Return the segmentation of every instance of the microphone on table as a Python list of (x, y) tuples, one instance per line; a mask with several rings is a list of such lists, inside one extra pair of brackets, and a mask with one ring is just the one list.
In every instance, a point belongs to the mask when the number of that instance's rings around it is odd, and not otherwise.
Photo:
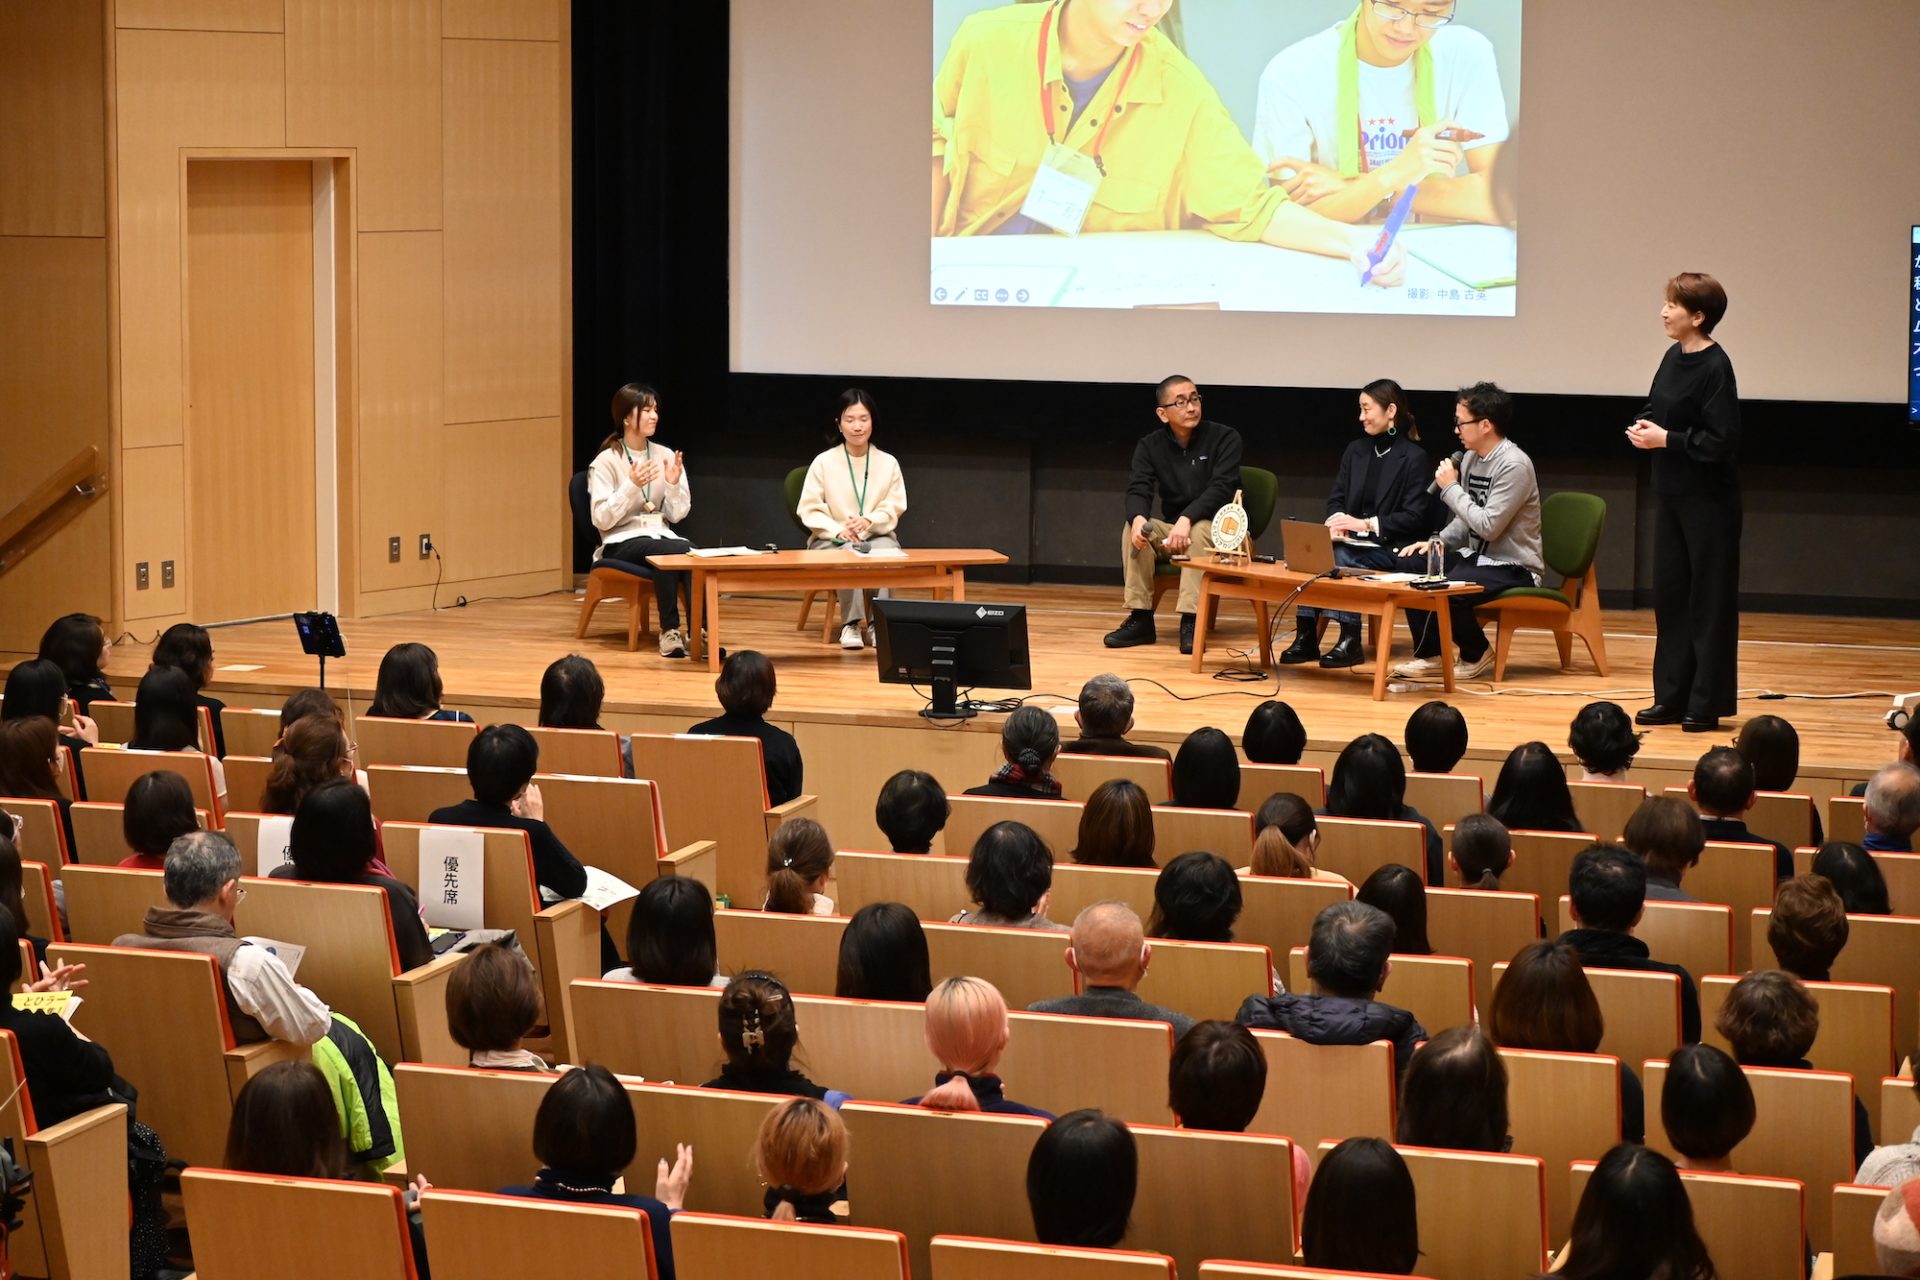
[[(1448, 460), (1457, 472), (1460, 468), (1466, 452), (1462, 450), (1452, 454)], [(1430, 483), (1426, 491), (1429, 496), (1435, 496), (1441, 490), (1437, 479)]]

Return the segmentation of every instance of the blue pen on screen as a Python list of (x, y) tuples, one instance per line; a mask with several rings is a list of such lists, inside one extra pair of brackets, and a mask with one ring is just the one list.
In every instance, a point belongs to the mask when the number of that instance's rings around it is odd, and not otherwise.
[(1385, 258), (1394, 240), (1407, 218), (1419, 187), (1417, 183), (1405, 188), (1392, 207), (1381, 234), (1368, 256), (1368, 266), (1361, 279), (1362, 288), (1370, 284), (1375, 270)]

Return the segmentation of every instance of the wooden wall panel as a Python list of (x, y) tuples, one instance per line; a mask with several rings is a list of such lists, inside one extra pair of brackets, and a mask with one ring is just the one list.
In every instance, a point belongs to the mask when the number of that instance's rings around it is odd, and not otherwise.
[[(0, 421), (5, 440), (4, 465), (0, 467), (0, 510), (6, 510), (88, 443), (100, 448), (103, 467), (109, 436), (106, 261), (105, 239), (0, 237), (0, 281), (5, 281), (6, 305), (0, 307)], [(111, 611), (109, 499), (101, 499), (0, 579), (0, 649), (34, 649), (47, 622), (62, 613), (83, 610), (107, 617)]]
[(457, 466), (449, 471), (445, 535), (440, 539), (448, 581), (558, 569), (559, 547), (552, 533), (552, 505), (564, 501), (565, 478), (554, 465), (560, 418), (447, 425), (443, 436), (442, 457), (450, 459), (485, 459), (486, 466)]
[[(119, 572), (126, 620), (179, 616), (187, 612), (185, 572), (179, 573), (171, 590), (162, 587), (161, 561), (171, 559), (184, 569), (186, 560), (185, 487), (184, 446), (175, 445), (124, 450), (122, 457), (119, 487), (116, 497), (122, 511), (124, 556)], [(136, 590), (136, 564), (142, 560), (150, 563), (150, 587), (145, 591)]]
[[(447, 479), (456, 475), (464, 479), (482, 468), (463, 461), (477, 456), (465, 449), (450, 454), (442, 445), (442, 235), (437, 232), (364, 233), (359, 237), (360, 315), (359, 355), (360, 387), (357, 463), (360, 529), (352, 544), (360, 569), (359, 589), (364, 592), (432, 583), (435, 565), (417, 556), (418, 535), (424, 531), (445, 542), (444, 495)], [(388, 562), (387, 538), (402, 537), (402, 557), (398, 565)]]
[(125, 449), (179, 443), (183, 438), (184, 388), (181, 277), (181, 146), (275, 146), (284, 145), (283, 37), (219, 32), (123, 30), (117, 34), (117, 160), (120, 254), (122, 444)]
[[(557, 44), (449, 39), (444, 42), (445, 123), (446, 415), (450, 423), (546, 417), (561, 413), (562, 262), (559, 55)], [(550, 526), (540, 540), (554, 542)]]
[(104, 236), (105, 228), (104, 14), (101, 5), (70, 0), (9, 0), (0, 9), (0, 133), (0, 236)]
[(544, 41), (558, 41), (561, 29), (560, 7), (564, 0), (445, 0), (445, 34), (451, 38), (508, 39)]
[(183, 30), (240, 32), (281, 32), (284, 28), (284, 0), (116, 0), (115, 21), (119, 28), (153, 28)]
[(287, 144), (294, 146), (356, 146), (359, 228), (364, 231), (439, 229), (442, 225), (441, 47), (440, 0), (363, 0), (351, 5), (332, 0), (286, 0)]

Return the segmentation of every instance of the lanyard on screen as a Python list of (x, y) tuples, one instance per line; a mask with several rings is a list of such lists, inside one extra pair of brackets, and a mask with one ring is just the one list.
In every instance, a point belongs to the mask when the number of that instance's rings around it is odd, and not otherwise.
[[(1352, 177), (1368, 170), (1359, 108), (1357, 30), (1361, 12), (1357, 7), (1352, 17), (1341, 25), (1342, 38), (1337, 60), (1336, 133), (1339, 139), (1338, 170), (1342, 176)], [(1416, 108), (1420, 126), (1432, 125), (1437, 117), (1432, 53), (1430, 47), (1423, 45), (1414, 54)], [(1345, 121), (1352, 121), (1351, 132), (1345, 130)]]
[(843, 454), (849, 474), (849, 481), (855, 492), (858, 508), (857, 515), (864, 517), (865, 496), (868, 491), (868, 484), (870, 477), (872, 450), (870, 445), (866, 455), (861, 478), (856, 482), (851, 464), (850, 453), (843, 444)]
[[(1042, 21), (1037, 49), (1037, 65), (1042, 86), (1040, 105), (1043, 126), (1051, 143), (1057, 142), (1054, 123), (1054, 81), (1047, 76), (1047, 57), (1049, 38), (1054, 18), (1062, 6), (1060, 2), (1050, 7)], [(1102, 122), (1094, 140), (1091, 156), (1103, 177), (1106, 172), (1102, 156), (1105, 138), (1126, 87), (1143, 54), (1143, 45), (1135, 44), (1115, 89), (1114, 100), (1115, 106)]]

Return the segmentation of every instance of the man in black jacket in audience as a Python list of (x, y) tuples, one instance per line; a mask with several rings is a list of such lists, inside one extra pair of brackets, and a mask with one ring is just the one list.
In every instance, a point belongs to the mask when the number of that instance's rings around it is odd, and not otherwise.
[(1243, 1003), (1235, 1020), (1249, 1027), (1281, 1030), (1310, 1043), (1325, 1045), (1360, 1045), (1383, 1039), (1393, 1043), (1396, 1071), (1403, 1074), (1417, 1045), (1428, 1038), (1426, 1030), (1409, 1011), (1375, 1000), (1390, 972), (1390, 955), (1396, 931), (1392, 918), (1378, 908), (1359, 902), (1339, 902), (1322, 909), (1314, 921), (1308, 948), (1308, 970), (1312, 994), (1252, 994)]
[(1716, 747), (1706, 752), (1696, 764), (1688, 792), (1699, 810), (1705, 838), (1709, 842), (1766, 845), (1774, 850), (1776, 882), (1791, 879), (1794, 874), (1791, 851), (1781, 843), (1751, 832), (1743, 817), (1753, 806), (1757, 794), (1752, 764), (1732, 747)]
[(1643, 914), (1646, 894), (1646, 870), (1644, 862), (1628, 849), (1608, 844), (1596, 844), (1581, 852), (1572, 863), (1569, 886), (1572, 913), (1577, 927), (1559, 937), (1578, 952), (1584, 969), (1614, 969), (1673, 974), (1679, 978), (1682, 1044), (1698, 1042), (1701, 1034), (1701, 1013), (1695, 984), (1683, 967), (1652, 959), (1648, 945), (1630, 933)]

